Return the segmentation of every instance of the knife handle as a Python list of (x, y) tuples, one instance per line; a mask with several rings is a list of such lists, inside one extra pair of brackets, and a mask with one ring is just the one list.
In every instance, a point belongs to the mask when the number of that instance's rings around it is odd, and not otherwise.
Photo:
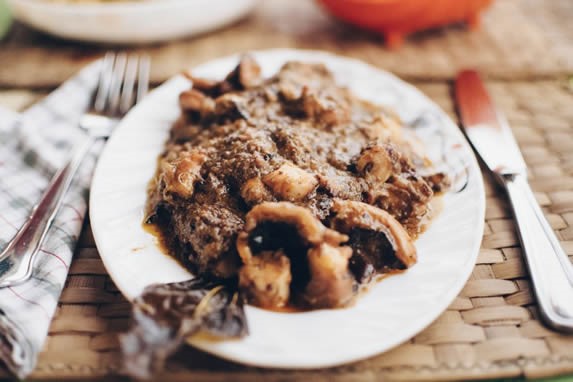
[(501, 175), (509, 196), (517, 223), (521, 243), (540, 308), (541, 315), (549, 325), (559, 330), (573, 332), (573, 266), (561, 246), (553, 230), (547, 221), (528, 183), (525, 175), (517, 174)]

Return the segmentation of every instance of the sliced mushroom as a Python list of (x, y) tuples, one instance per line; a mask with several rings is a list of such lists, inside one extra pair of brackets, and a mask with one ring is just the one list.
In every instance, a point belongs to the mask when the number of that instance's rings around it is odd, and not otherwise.
[[(241, 59), (239, 64), (235, 70), (238, 82), (243, 88), (247, 89), (258, 85), (262, 83), (261, 72), (261, 68), (253, 57), (249, 55), (244, 55)], [(233, 74), (232, 72), (231, 77), (232, 79)]]
[(278, 83), (278, 94), (284, 102), (286, 102), (289, 106), (293, 106), (293, 102), (297, 101), (301, 97), (303, 86), (300, 85), (291, 81), (283, 81)]
[(187, 111), (191, 110), (192, 111), (198, 111), (201, 109), (203, 102), (207, 97), (203, 93), (193, 89), (189, 89), (191, 90), (185, 91), (180, 93), (179, 98), (179, 103), (182, 110)]
[(206, 94), (211, 94), (219, 85), (220, 81), (213, 80), (194, 76), (191, 71), (183, 71), (183, 75), (192, 82), (193, 88), (198, 90)]
[(341, 123), (350, 121), (350, 111), (348, 103), (342, 97), (334, 98), (330, 95), (323, 94), (318, 90), (309, 88), (308, 86), (299, 84), (295, 82), (281, 82), (279, 85), (279, 93), (284, 102), (283, 106), (286, 113), (296, 117), (307, 117), (311, 119), (318, 125), (323, 125), (330, 126)]
[[(184, 125), (188, 125), (188, 123), (196, 124), (201, 121), (201, 119), (213, 113), (215, 108), (215, 101), (198, 90), (192, 89), (179, 94), (179, 103), (183, 113), (184, 121), (183, 119)], [(191, 135), (193, 135), (193, 130), (198, 130), (200, 129), (199, 125), (186, 126), (183, 130), (187, 130), (191, 129)], [(181, 126), (176, 125), (175, 130), (181, 132)]]
[[(288, 202), (265, 202), (254, 207), (247, 215), (243, 233), (238, 233), (237, 248), (245, 269), (240, 271), (241, 284), (245, 286), (256, 286), (247, 295), (252, 296), (250, 302), (255, 304), (283, 302), (277, 291), (284, 291), (283, 284), (286, 277), (270, 279), (262, 269), (268, 267), (272, 273), (279, 274), (277, 264), (282, 264), (276, 258), (285, 255), (290, 262), (290, 299), (296, 299), (311, 307), (328, 307), (343, 306), (349, 302), (354, 293), (352, 277), (348, 269), (348, 262), (351, 252), (350, 248), (339, 245), (347, 240), (347, 236), (327, 228), (307, 209)], [(261, 289), (260, 285), (270, 285)]]
[(160, 178), (165, 186), (164, 193), (167, 198), (172, 193), (184, 198), (189, 198), (194, 193), (194, 185), (201, 178), (200, 171), (201, 167), (207, 158), (204, 154), (198, 151), (188, 152), (184, 151), (179, 154), (176, 160), (172, 161), (165, 159), (160, 162)]
[(244, 185), (241, 187), (240, 194), (243, 199), (246, 203), (250, 205), (254, 205), (260, 203), (264, 201), (271, 201), (274, 199), (270, 191), (267, 187), (258, 176), (247, 181), (246, 181)]
[(190, 71), (184, 71), (183, 75), (193, 82), (193, 88), (211, 97), (215, 98), (230, 91), (248, 89), (262, 84), (261, 69), (255, 60), (250, 55), (244, 55), (235, 69), (223, 80), (219, 81), (197, 77)]
[(353, 249), (353, 254), (350, 260), (350, 268), (359, 282), (369, 281), (376, 273), (383, 273), (395, 269), (405, 269), (416, 263), (417, 259), (416, 249), (410, 236), (401, 224), (387, 212), (371, 205), (360, 202), (336, 199), (333, 205), (332, 211), (334, 215), (331, 220), (331, 227), (348, 235), (349, 239), (348, 245)]
[(299, 201), (303, 199), (314, 190), (318, 183), (318, 181), (314, 175), (290, 163), (285, 163), (276, 170), (263, 177), (263, 181), (273, 192), (280, 199), (291, 201)]
[(224, 94), (215, 99), (214, 111), (214, 115), (221, 121), (225, 120), (248, 119), (249, 117), (249, 112), (246, 107), (244, 98), (236, 94), (228, 93), (229, 94)]
[(284, 307), (288, 302), (290, 294), (291, 274), (291, 267), (289, 259), (282, 250), (275, 251), (264, 251), (253, 258), (239, 270), (239, 288), (249, 301), (255, 305), (268, 308)]
[(379, 114), (379, 115), (375, 117), (373, 121), (366, 126), (368, 126), (367, 133), (370, 139), (379, 141), (380, 142), (389, 141), (400, 142), (402, 139), (403, 131), (400, 120), (396, 117), (392, 116), (388, 116), (383, 114)]
[(342, 99), (336, 99), (320, 94), (320, 92), (311, 92), (307, 87), (303, 87), (300, 103), (305, 115), (313, 119), (317, 122), (322, 123), (328, 126), (350, 121), (350, 111), (348, 106)]
[[(356, 170), (364, 174), (364, 178), (371, 186), (364, 192), (362, 200), (386, 211), (399, 221), (406, 229), (410, 235), (414, 238), (420, 233), (421, 227), (420, 223), (428, 211), (428, 204), (433, 195), (432, 186), (416, 169), (403, 145), (399, 147), (389, 143), (382, 143), (365, 148), (355, 163)], [(392, 167), (389, 177), (383, 183), (379, 182), (387, 176), (389, 163)]]
[(393, 177), (392, 180), (384, 184), (382, 188), (376, 189), (369, 197), (369, 201), (394, 216), (407, 230), (410, 235), (415, 238), (420, 233), (422, 228), (420, 223), (427, 215), (430, 210), (429, 202), (434, 195), (431, 186), (420, 176), (414, 172), (405, 172)]
[(247, 54), (242, 56), (239, 63), (232, 72), (231, 71), (222, 83), (230, 87), (230, 90), (239, 90), (248, 89), (260, 85), (262, 82), (261, 71), (260, 67), (253, 57)]
[(349, 260), (352, 255), (352, 249), (349, 247), (334, 247), (328, 244), (324, 243), (319, 246), (310, 249), (307, 254), (308, 258), (310, 276), (310, 280), (306, 287), (302, 298), (305, 304), (314, 308), (324, 308), (341, 307), (346, 305), (353, 299), (355, 295), (353, 287), (354, 283), (354, 279), (349, 271)]
[(376, 146), (368, 147), (362, 151), (355, 164), (357, 171), (367, 179), (373, 180), (379, 184), (386, 182), (391, 175), (393, 171), (395, 159), (393, 159), (385, 146)]
[[(307, 209), (288, 202), (264, 202), (253, 207), (245, 217), (244, 231), (239, 234), (237, 241), (237, 247), (239, 254), (244, 262), (248, 262), (253, 255), (251, 244), (256, 245), (255, 252), (260, 252), (269, 248), (269, 246), (279, 248), (289, 243), (289, 238), (284, 235), (278, 235), (281, 228), (289, 227), (289, 234), (294, 233), (300, 236), (294, 238), (300, 245), (308, 247), (317, 246), (324, 242), (336, 246), (348, 240), (347, 236), (326, 227)], [(271, 225), (264, 227), (263, 223), (276, 223), (285, 227)], [(265, 227), (269, 229), (265, 233)]]

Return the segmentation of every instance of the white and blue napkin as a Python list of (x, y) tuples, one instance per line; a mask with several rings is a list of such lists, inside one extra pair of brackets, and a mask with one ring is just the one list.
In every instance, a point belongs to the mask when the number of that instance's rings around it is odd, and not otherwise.
[[(0, 107), (0, 252), (25, 221), (54, 173), (67, 157), (73, 144), (84, 138), (84, 133), (78, 128), (78, 121), (87, 107), (98, 80), (100, 64), (96, 62), (83, 70), (43, 100), (20, 115)], [(21, 285), (0, 289), (0, 363), (4, 363), (10, 371), (20, 378), (24, 378), (32, 372), (48, 333), (48, 329), (57, 307), (60, 294), (64, 286), (77, 240), (81, 230), (87, 205), (89, 185), (99, 145), (84, 159), (72, 186), (66, 195), (63, 207), (57, 216), (36, 259), (32, 278)]]

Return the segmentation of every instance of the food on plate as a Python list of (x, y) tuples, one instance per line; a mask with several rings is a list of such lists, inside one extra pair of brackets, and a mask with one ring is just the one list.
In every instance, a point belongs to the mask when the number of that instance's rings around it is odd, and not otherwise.
[(236, 68), (223, 80), (204, 79), (187, 74), (193, 85), (178, 96), (182, 113), (175, 123), (148, 190), (146, 224), (155, 224), (168, 251), (196, 275), (212, 280), (235, 282), (242, 298), (251, 304), (270, 309), (294, 308), (301, 309), (336, 308), (352, 304), (362, 287), (381, 275), (407, 269), (416, 263), (415, 240), (433, 216), (432, 200), (449, 187), (448, 176), (434, 170), (431, 162), (405, 132), (403, 125), (391, 110), (360, 99), (346, 88), (338, 85), (329, 70), (320, 63), (287, 62), (273, 77), (264, 79), (256, 60), (245, 55)]

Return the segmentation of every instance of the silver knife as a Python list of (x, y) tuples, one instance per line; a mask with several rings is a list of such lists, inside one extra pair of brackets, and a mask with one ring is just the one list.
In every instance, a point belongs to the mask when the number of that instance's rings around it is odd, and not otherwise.
[(536, 200), (527, 180), (527, 167), (507, 122), (503, 115), (496, 109), (478, 73), (470, 69), (459, 73), (455, 83), (455, 97), (462, 124), (466, 134), (472, 145), (483, 161), (505, 188), (509, 197), (517, 224), (521, 243), (527, 262), (529, 271), (542, 316), (547, 324), (558, 330), (573, 332), (573, 266), (561, 246)]

